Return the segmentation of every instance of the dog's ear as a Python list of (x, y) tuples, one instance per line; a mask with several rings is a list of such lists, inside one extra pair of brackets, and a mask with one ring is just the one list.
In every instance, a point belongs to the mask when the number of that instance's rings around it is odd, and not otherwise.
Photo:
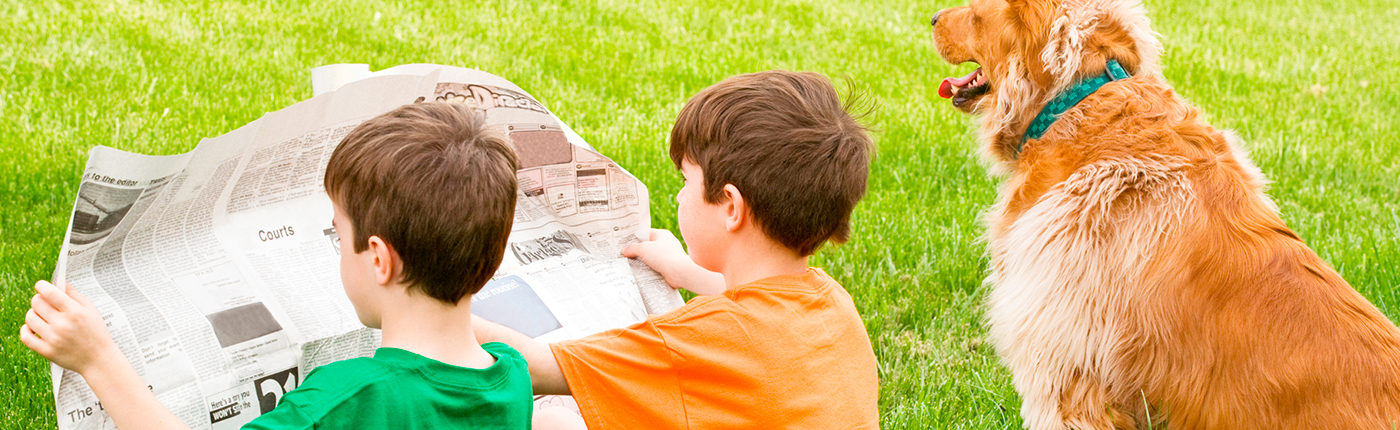
[(1053, 0), (1007, 0), (1007, 3), (1010, 8), (1021, 8), (1029, 6), (1039, 6), (1041, 7), (1048, 6), (1052, 8), (1060, 3), (1059, 1)]
[(1067, 1), (1049, 21), (1045, 35), (1045, 44), (1038, 56), (1047, 67), (1047, 71), (1053, 78), (1052, 91), (1059, 91), (1071, 83), (1081, 71), (1081, 66), (1085, 61), (1084, 56), (1088, 53), (1084, 46), (1089, 38), (1097, 29), (1101, 14), (1093, 1)]
[(1039, 87), (1051, 91), (1056, 80), (1052, 68), (1055, 66), (1047, 64), (1048, 60), (1041, 55), (1047, 41), (1047, 33), (1051, 31), (1050, 26), (1061, 9), (1061, 0), (1008, 0), (1007, 16), (1014, 25), (1010, 26), (1019, 34), (1012, 38), (1022, 59), (1022, 65), (1026, 67), (1027, 77)]
[(1149, 20), (1141, 4), (1136, 1), (1121, 0), (1113, 2), (1107, 7), (1101, 24), (1101, 28), (1088, 43), (1094, 51), (1104, 56), (1104, 60), (1117, 59), (1125, 69), (1135, 75), (1160, 73), (1159, 62), (1162, 45), (1155, 32), (1151, 29)]
[(1140, 52), (1137, 46), (1139, 41), (1135, 40), (1126, 28), (1116, 25), (1102, 25), (1100, 29), (1089, 36), (1085, 42), (1085, 65), (1094, 67), (1111, 59), (1116, 60), (1127, 70), (1132, 71), (1136, 74), (1141, 68)]
[(1052, 91), (1062, 90), (1083, 75), (1101, 73), (1103, 65), (1109, 59), (1117, 60), (1133, 74), (1155, 73), (1160, 44), (1148, 26), (1148, 21), (1139, 3), (1134, 0), (1065, 0), (1062, 5), (1047, 22), (1044, 46), (1039, 56), (1053, 79)]
[(1017, 21), (1033, 35), (1042, 35), (1045, 25), (1049, 23), (1051, 15), (1059, 8), (1060, 2), (1055, 0), (1007, 0), (1008, 7), (1007, 11), (1012, 19)]

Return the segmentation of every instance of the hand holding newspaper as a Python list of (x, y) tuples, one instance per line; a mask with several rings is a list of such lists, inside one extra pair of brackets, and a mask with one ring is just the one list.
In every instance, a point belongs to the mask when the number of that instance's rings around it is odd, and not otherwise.
[[(341, 287), (338, 267), (339, 237), (330, 223), (332, 208), (321, 184), (328, 157), (342, 138), (359, 123), (404, 104), (428, 101), (462, 102), (485, 113), (487, 124), (509, 137), (521, 161), (518, 204), (505, 260), (495, 277), (471, 299), (474, 313), (543, 341), (570, 339), (631, 324), (682, 305), (680, 295), (644, 264), (620, 256), (621, 249), (648, 236), (650, 218), (646, 186), (606, 157), (598, 153), (527, 92), (499, 77), (475, 70), (433, 65), (405, 65), (378, 72), (319, 94), (219, 137), (204, 140), (189, 154), (150, 157), (98, 146), (91, 151), (54, 276), (57, 286), (66, 281), (94, 302), (119, 348), (161, 402), (190, 427), (198, 429), (234, 429), (269, 411), (315, 367), (334, 361), (370, 355), (379, 345), (378, 331), (362, 327)], [(80, 375), (54, 365), (52, 369), (59, 429), (111, 429), (111, 422)]]

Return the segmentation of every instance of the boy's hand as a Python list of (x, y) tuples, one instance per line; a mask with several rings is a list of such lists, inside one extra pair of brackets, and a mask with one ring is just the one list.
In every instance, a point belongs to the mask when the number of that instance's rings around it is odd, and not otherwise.
[(82, 375), (119, 429), (186, 430), (190, 429), (159, 402), (117, 347), (95, 305), (69, 284), (65, 291), (45, 281), (40, 281), (34, 286), (37, 293), (31, 301), (31, 308), (26, 317), (26, 324), (20, 328), (20, 340), (29, 348), (52, 362)]
[(45, 281), (38, 281), (35, 286), (36, 294), (31, 301), (31, 307), (20, 330), (20, 340), (29, 348), (55, 364), (85, 375), (95, 365), (112, 360), (114, 356), (125, 360), (114, 343), (102, 318), (94, 303), (68, 284), (65, 291)]
[(664, 274), (668, 271), (662, 269), (673, 269), (686, 264), (694, 265), (678, 240), (670, 230), (660, 229), (651, 229), (649, 240), (632, 244), (622, 251), (623, 257), (639, 259), (655, 270)]
[(675, 288), (683, 288), (701, 295), (720, 295), (726, 288), (723, 275), (704, 269), (692, 261), (681, 245), (678, 239), (667, 229), (652, 229), (649, 241), (631, 244), (621, 252), (624, 257), (639, 259), (662, 275), (666, 282)]

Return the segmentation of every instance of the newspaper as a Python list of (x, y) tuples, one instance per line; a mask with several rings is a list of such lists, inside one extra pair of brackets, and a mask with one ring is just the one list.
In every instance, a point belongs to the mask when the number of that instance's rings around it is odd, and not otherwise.
[[(331, 226), (332, 208), (321, 182), (334, 147), (359, 123), (404, 104), (428, 101), (462, 102), (485, 113), (488, 125), (508, 136), (521, 160), (517, 212), (504, 263), (493, 279), (471, 301), (475, 313), (544, 341), (574, 338), (636, 322), (681, 305), (681, 297), (647, 266), (620, 256), (621, 249), (648, 236), (650, 217), (646, 187), (621, 167), (593, 149), (528, 93), (500, 77), (469, 69), (429, 65), (407, 65), (385, 70), (273, 113), (219, 137), (204, 140), (189, 154), (151, 157), (98, 146), (91, 151), (54, 277), (69, 282), (95, 302), (118, 346), (162, 403), (194, 429), (234, 429), (269, 411), (315, 367), (334, 361), (371, 355), (380, 343), (379, 331), (362, 327), (343, 291), (339, 275), (340, 238)], [(114, 428), (79, 374), (52, 366), (59, 429)]]

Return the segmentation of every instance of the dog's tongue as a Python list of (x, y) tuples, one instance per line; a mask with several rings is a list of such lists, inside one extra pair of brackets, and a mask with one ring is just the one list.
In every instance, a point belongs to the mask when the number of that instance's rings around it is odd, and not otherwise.
[(969, 74), (961, 78), (945, 78), (940, 85), (939, 92), (940, 97), (947, 99), (951, 98), (955, 95), (952, 90), (953, 86), (963, 87), (973, 80), (980, 71), (980, 67)]

